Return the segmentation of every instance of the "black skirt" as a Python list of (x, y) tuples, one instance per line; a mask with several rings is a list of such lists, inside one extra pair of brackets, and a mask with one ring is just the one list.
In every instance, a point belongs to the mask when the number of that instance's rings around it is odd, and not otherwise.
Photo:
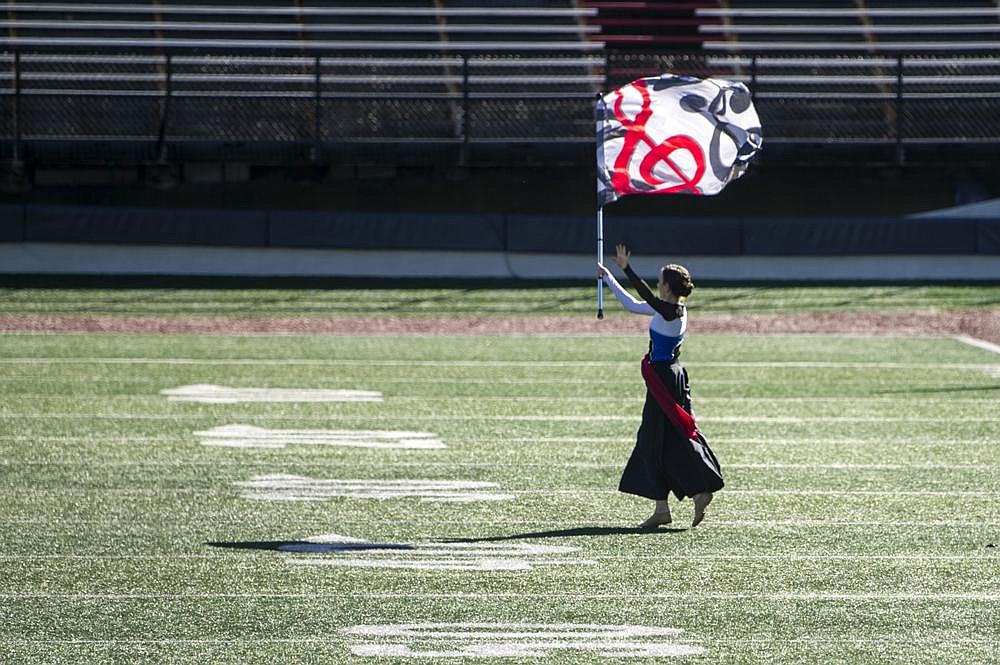
[[(647, 391), (641, 422), (635, 446), (620, 481), (619, 491), (655, 500), (665, 500), (672, 491), (678, 499), (705, 492), (716, 492), (724, 486), (718, 460), (699, 431), (695, 439), (689, 439), (672, 424), (651, 394)], [(691, 399), (687, 372), (680, 363), (652, 362), (652, 367), (680, 406), (691, 414)]]

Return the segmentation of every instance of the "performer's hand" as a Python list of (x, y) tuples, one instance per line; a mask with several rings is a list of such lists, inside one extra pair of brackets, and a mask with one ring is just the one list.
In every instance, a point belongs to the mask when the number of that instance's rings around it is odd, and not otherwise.
[(614, 260), (619, 267), (623, 269), (628, 266), (631, 254), (631, 252), (627, 250), (626, 246), (622, 244), (618, 244), (616, 247), (616, 254)]
[(608, 273), (607, 269), (601, 264), (599, 262), (597, 265), (597, 270), (596, 275), (598, 279), (603, 279)]

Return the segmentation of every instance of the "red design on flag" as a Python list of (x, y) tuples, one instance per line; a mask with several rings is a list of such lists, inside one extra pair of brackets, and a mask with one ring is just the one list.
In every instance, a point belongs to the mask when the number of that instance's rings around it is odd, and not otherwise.
[(598, 198), (600, 207), (628, 194), (659, 194), (682, 193), (701, 195), (717, 194), (730, 182), (742, 176), (762, 145), (761, 126), (749, 91), (744, 84), (718, 79), (705, 79), (666, 74), (656, 77), (639, 79), (598, 98), (596, 108), (597, 136)]
[[(615, 117), (626, 131), (622, 148), (616, 158), (612, 173), (612, 185), (618, 194), (646, 193), (633, 186), (629, 167), (640, 143), (644, 143), (649, 147), (649, 151), (640, 162), (638, 172), (643, 181), (660, 193), (673, 193), (687, 190), (699, 196), (702, 192), (696, 187), (705, 173), (705, 157), (697, 142), (689, 136), (681, 135), (671, 136), (658, 144), (646, 133), (646, 125), (653, 113), (651, 99), (644, 79), (633, 82), (633, 87), (640, 93), (642, 105), (634, 120), (629, 118), (622, 108), (624, 93), (620, 90), (614, 91), (616, 98), (613, 109)], [(694, 162), (694, 171), (690, 176), (670, 157), (677, 150), (688, 151)], [(659, 163), (663, 163), (673, 171), (681, 184), (663, 187), (668, 182), (654, 175), (654, 170)]]

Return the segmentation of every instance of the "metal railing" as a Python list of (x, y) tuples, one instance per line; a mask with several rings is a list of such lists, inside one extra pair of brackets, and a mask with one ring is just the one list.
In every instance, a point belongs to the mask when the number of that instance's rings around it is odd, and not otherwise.
[(297, 55), (116, 51), (73, 53), (33, 50), (0, 51), (0, 159), (35, 162), (111, 161), (124, 163), (205, 160), (283, 163), (322, 162), (475, 161), (484, 147), (503, 148), (511, 155), (530, 153), (531, 158), (591, 161), (594, 95), (638, 78), (668, 72), (746, 81), (753, 92), (772, 159), (824, 159), (817, 146), (861, 154), (877, 148), (876, 160), (899, 163), (915, 151), (944, 160), (959, 159), (974, 149), (979, 159), (1000, 160), (1000, 54), (832, 54), (602, 53), (559, 52), (355, 55), (340, 53)]

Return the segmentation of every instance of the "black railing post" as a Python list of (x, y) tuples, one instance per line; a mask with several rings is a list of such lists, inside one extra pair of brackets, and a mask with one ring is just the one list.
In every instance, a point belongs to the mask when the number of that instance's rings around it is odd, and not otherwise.
[(314, 107), (313, 130), (313, 145), (311, 157), (312, 162), (318, 162), (322, 153), (322, 87), (321, 64), (321, 55), (316, 55), (314, 61)]
[(758, 58), (757, 54), (751, 55), (751, 82), (750, 89), (752, 102), (756, 104), (757, 74), (758, 76)]
[(159, 164), (165, 164), (167, 160), (167, 152), (166, 139), (167, 127), (170, 111), (172, 92), (172, 54), (166, 54), (164, 77), (164, 96), (159, 125), (156, 150), (156, 159)]
[(471, 122), (469, 104), (469, 55), (463, 52), (462, 57), (462, 103), (461, 137), (462, 141), (459, 159), (459, 166), (463, 167), (467, 164)]
[(166, 52), (164, 65), (163, 98), (160, 113), (156, 142), (153, 155), (154, 163), (147, 165), (145, 175), (146, 183), (157, 189), (165, 190), (173, 188), (177, 184), (179, 175), (168, 163), (167, 133), (171, 110), (172, 86), (172, 56)]
[(904, 117), (903, 73), (904, 62), (902, 54), (897, 54), (897, 61), (896, 101), (895, 118), (896, 146), (896, 162), (897, 166), (902, 166), (905, 161), (905, 150), (903, 140), (905, 128)]
[(13, 136), (14, 140), (13, 151), (13, 163), (16, 170), (22, 163), (21, 110), (21, 69), (20, 50), (14, 50), (14, 84), (13, 111)]

